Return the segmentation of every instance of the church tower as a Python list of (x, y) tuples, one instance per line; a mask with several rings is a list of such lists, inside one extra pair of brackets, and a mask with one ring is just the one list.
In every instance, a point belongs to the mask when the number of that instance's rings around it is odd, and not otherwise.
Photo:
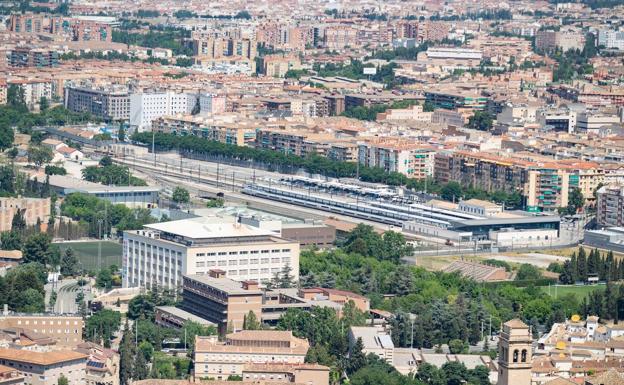
[(532, 351), (532, 337), (528, 326), (519, 319), (514, 319), (503, 324), (502, 332), (499, 340), (499, 356), (498, 360), (499, 368), (499, 372), (498, 385), (531, 385)]

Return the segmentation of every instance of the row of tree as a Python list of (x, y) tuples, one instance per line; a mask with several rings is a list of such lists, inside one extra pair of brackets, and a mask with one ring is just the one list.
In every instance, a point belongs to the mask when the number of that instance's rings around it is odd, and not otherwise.
[(132, 175), (128, 167), (113, 164), (112, 160), (109, 156), (105, 156), (100, 161), (98, 166), (88, 166), (83, 169), (82, 172), (83, 179), (88, 181), (107, 185), (126, 186), (145, 186), (147, 185), (145, 181)]
[(624, 260), (616, 260), (612, 251), (602, 255), (598, 249), (590, 250), (589, 255), (583, 247), (579, 247), (578, 252), (574, 252), (570, 259), (566, 260), (561, 267), (551, 267), (550, 270), (560, 273), (559, 280), (565, 284), (573, 284), (579, 282), (587, 282), (589, 277), (596, 277), (601, 281), (615, 281), (624, 279)]

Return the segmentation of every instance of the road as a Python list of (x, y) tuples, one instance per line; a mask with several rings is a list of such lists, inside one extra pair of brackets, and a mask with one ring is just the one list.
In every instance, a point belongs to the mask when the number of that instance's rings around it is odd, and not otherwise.
[[(52, 312), (59, 314), (74, 314), (78, 313), (78, 305), (76, 302), (76, 297), (81, 290), (84, 290), (85, 296), (87, 299), (90, 295), (90, 288), (88, 284), (82, 288), (78, 285), (78, 281), (75, 279), (60, 280), (56, 285), (57, 299)], [(45, 284), (46, 296), (46, 305), (49, 301), (49, 296), (53, 288), (53, 284)]]

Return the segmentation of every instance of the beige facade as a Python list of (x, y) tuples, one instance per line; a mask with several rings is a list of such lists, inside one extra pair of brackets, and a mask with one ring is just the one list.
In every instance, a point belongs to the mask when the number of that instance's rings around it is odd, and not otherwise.
[(57, 385), (60, 377), (63, 376), (68, 379), (68, 385), (86, 385), (86, 364), (88, 356), (81, 353), (68, 350), (48, 352), (36, 352), (24, 350), (10, 349), (0, 349), (0, 365), (6, 366), (16, 369), (25, 378), (24, 385)]
[(50, 198), (0, 198), (0, 231), (10, 231), (12, 226), (12, 220), (14, 216), (19, 210), (23, 211), (24, 218), (27, 226), (34, 226), (39, 219), (41, 223), (47, 223), (50, 213)]
[(56, 346), (61, 347), (74, 347), (83, 342), (82, 337), (84, 322), (81, 317), (71, 316), (37, 315), (6, 315), (0, 317), (0, 328), (15, 328), (19, 329), (30, 330), (36, 333), (50, 338), (56, 342)]
[(246, 364), (264, 364), (268, 363), (281, 364), (303, 364), (309, 347), (307, 340), (294, 337), (290, 331), (261, 330), (257, 331), (246, 330), (238, 333), (227, 334), (224, 342), (218, 342), (216, 336), (203, 337), (198, 335), (195, 340), (195, 348), (194, 359), (196, 379), (211, 378), (219, 380), (224, 379), (231, 375), (242, 375)]
[(499, 342), (499, 374), (498, 385), (531, 385), (532, 354), (532, 340), (528, 326), (518, 319), (514, 319), (503, 324), (503, 328)]
[(16, 369), (6, 366), (0, 365), (0, 385), (20, 385), (24, 384), (24, 376), (19, 373)]

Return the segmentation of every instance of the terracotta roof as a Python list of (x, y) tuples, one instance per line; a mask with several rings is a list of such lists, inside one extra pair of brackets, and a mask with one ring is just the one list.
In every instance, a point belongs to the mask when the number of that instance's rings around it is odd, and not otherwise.
[(85, 359), (89, 356), (80, 353), (68, 350), (64, 350), (47, 352), (37, 352), (13, 349), (0, 349), (0, 359), (29, 363), (40, 365), (48, 365), (77, 360)]

